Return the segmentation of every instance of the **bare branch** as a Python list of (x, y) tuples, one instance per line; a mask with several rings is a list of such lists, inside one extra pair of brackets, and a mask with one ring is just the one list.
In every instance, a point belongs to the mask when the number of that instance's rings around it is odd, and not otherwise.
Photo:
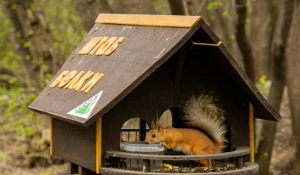
[(255, 77), (254, 58), (251, 44), (247, 36), (246, 32), (246, 28), (247, 8), (247, 0), (237, 0), (235, 1), (236, 5), (236, 9), (238, 17), (237, 21), (236, 30), (236, 34), (237, 42), (242, 54), (244, 61), (245, 66), (245, 70), (250, 79), (254, 82), (255, 81)]
[(184, 7), (183, 4), (182, 0), (168, 0), (170, 7), (172, 16), (173, 15), (185, 15)]

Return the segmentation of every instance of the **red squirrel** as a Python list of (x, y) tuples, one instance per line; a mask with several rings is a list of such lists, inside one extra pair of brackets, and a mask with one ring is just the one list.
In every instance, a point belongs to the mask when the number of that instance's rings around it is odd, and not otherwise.
[[(175, 128), (171, 127), (167, 128), (162, 128), (160, 124), (157, 119), (152, 121), (150, 131), (146, 135), (145, 142), (151, 144), (162, 144), (168, 149), (175, 151), (181, 152), (187, 155), (203, 155), (220, 153), (225, 146), (225, 139), (226, 127), (224, 123), (224, 111), (215, 104), (216, 97), (210, 94), (203, 94), (195, 98), (195, 96), (191, 98), (185, 103), (185, 105), (183, 109), (184, 115), (180, 116), (182, 120), (186, 121), (186, 125), (192, 128)], [(210, 166), (210, 161), (203, 160), (199, 162), (205, 166)]]

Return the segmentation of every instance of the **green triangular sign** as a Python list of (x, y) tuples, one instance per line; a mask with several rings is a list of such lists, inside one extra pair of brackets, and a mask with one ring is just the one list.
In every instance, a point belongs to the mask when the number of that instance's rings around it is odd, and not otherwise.
[(74, 111), (77, 113), (80, 114), (85, 114), (87, 110), (91, 104), (92, 103), (89, 103), (85, 104), (85, 105), (81, 107)]
[(101, 91), (92, 97), (88, 100), (83, 103), (69, 112), (67, 113), (70, 115), (71, 115), (87, 119), (96, 105), (101, 96), (103, 92), (103, 90)]

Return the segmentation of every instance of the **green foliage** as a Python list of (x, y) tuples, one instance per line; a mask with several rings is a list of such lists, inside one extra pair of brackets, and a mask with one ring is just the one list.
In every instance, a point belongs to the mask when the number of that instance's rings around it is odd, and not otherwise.
[(227, 18), (228, 19), (232, 18), (231, 17), (230, 12), (227, 10), (223, 12), (223, 16)]
[(81, 20), (76, 11), (74, 7), (71, 6), (72, 2), (71, 0), (60, 1), (58, 4), (57, 1), (53, 1), (41, 0), (40, 3), (41, 8), (44, 9), (45, 15), (49, 22), (52, 36), (55, 41), (51, 47), (52, 52), (58, 52), (62, 55), (64, 59), (60, 60), (62, 65), (69, 55), (75, 48), (82, 39), (86, 33), (84, 29), (81, 24)]
[(210, 2), (206, 7), (206, 9), (210, 11), (215, 10), (221, 9), (219, 8), (222, 7), (222, 3), (220, 1), (216, 1), (214, 2)]
[(231, 44), (236, 38), (234, 34), (230, 34), (228, 37), (227, 42), (226, 40), (227, 44)]
[(42, 175), (50, 175), (51, 174), (49, 170), (47, 170), (43, 172)]
[(169, 15), (171, 14), (169, 5), (168, 1), (164, 0), (154, 0), (153, 5), (155, 10), (158, 14)]
[(260, 134), (257, 135), (258, 139), (259, 140), (263, 140), (265, 138)]
[(36, 96), (36, 93), (26, 93), (24, 88), (15, 88), (8, 90), (5, 88), (0, 88), (0, 110), (2, 115), (0, 121), (5, 121), (3, 125), (1, 125), (0, 129), (0, 133), (2, 132), (11, 131), (16, 133), (16, 137), (27, 138), (32, 138), (38, 131), (34, 129), (38, 127), (33, 125), (43, 125), (43, 123), (36, 123), (39, 119), (36, 113), (29, 111), (27, 107)]
[(3, 162), (5, 159), (5, 157), (4, 153), (0, 152), (0, 162)]
[[(34, 59), (29, 55), (21, 58), (15, 51), (14, 45), (10, 42), (10, 34), (15, 32), (10, 19), (6, 18), (2, 10), (0, 10), (0, 44), (1, 55), (0, 64), (0, 70), (5, 69), (9, 70), (13, 74), (1, 74), (0, 79), (0, 136), (5, 136), (0, 138), (0, 142), (12, 141), (17, 147), (10, 157), (10, 161), (15, 161), (14, 156), (18, 159), (21, 157), (25, 159), (30, 159), (41, 156), (45, 157), (49, 156), (47, 146), (41, 138), (41, 134), (43, 129), (47, 128), (48, 118), (43, 117), (36, 113), (28, 109), (28, 105), (33, 101), (42, 89), (31, 89), (27, 89), (26, 83), (31, 83), (26, 81), (36, 81), (34, 80), (26, 80), (26, 73), (29, 68), (23, 62), (30, 63)], [(70, 54), (81, 41), (86, 33), (82, 26), (80, 18), (72, 4), (72, 0), (65, 0), (58, 3), (55, 1), (39, 0), (39, 8), (34, 4), (30, 4), (30, 10), (34, 11), (41, 8), (45, 15), (46, 21), (49, 25), (51, 35), (54, 40), (53, 44), (49, 46), (52, 52), (57, 54), (63, 58), (59, 60), (61, 66)], [(39, 69), (44, 73), (36, 76), (43, 76), (43, 82), (38, 82), (44, 89), (44, 84), (48, 83), (53, 78), (50, 70), (52, 65), (47, 64), (44, 57), (39, 57), (37, 61), (40, 65)], [(22, 40), (21, 48), (29, 48), (31, 45), (30, 41)], [(0, 147), (0, 162), (6, 159)], [(8, 80), (7, 84), (1, 84), (4, 78)], [(28, 33), (32, 35), (39, 31), (33, 30)], [(17, 4), (13, 4), (10, 8), (17, 8)], [(17, 39), (21, 37), (20, 33), (16, 33)], [(11, 149), (9, 144), (3, 149)], [(44, 36), (40, 36), (38, 39), (45, 40)], [(49, 172), (45, 171), (43, 174), (47, 175)], [(24, 161), (22, 165), (26, 164)]]

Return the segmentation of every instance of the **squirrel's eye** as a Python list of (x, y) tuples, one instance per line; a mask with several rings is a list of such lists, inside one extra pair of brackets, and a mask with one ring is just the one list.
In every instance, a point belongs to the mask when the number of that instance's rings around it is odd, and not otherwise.
[(155, 134), (152, 134), (152, 138), (156, 137), (155, 136)]

